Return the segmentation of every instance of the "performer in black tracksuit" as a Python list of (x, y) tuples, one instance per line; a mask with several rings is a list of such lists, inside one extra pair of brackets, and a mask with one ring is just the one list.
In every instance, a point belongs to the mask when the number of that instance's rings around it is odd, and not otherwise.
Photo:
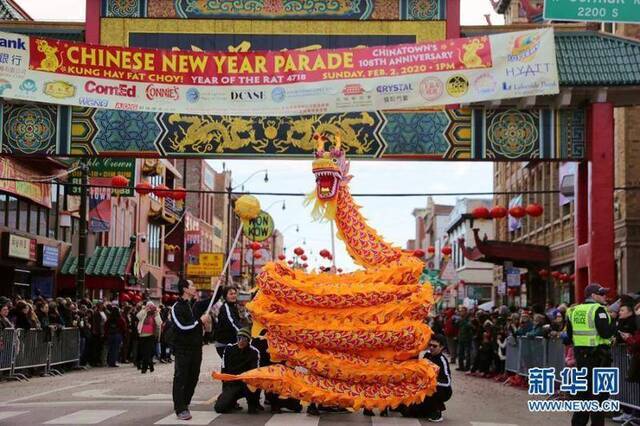
[[(260, 365), (260, 355), (259, 350), (249, 344), (250, 338), (250, 332), (246, 329), (241, 329), (238, 333), (238, 338), (237, 343), (226, 346), (223, 353), (221, 373), (237, 375), (256, 368)], [(259, 396), (259, 391), (251, 392), (248, 388), (246, 384), (240, 381), (234, 381), (232, 382), (223, 382), (222, 387), (222, 392), (218, 397), (214, 407), (215, 411), (219, 413), (229, 413), (235, 409), (237, 401), (242, 398), (246, 398), (248, 403), (248, 414), (257, 414), (258, 410)]]
[(214, 332), (214, 337), (216, 349), (221, 358), (227, 345), (236, 343), (237, 339), (237, 333), (243, 326), (237, 306), (237, 290), (228, 286), (223, 291), (222, 295), (225, 301), (221, 306), (218, 314), (216, 326)]
[(429, 352), (426, 353), (424, 358), (427, 359), (439, 367), (436, 392), (432, 396), (426, 397), (422, 403), (411, 405), (403, 409), (402, 415), (406, 417), (413, 417), (422, 418), (426, 417), (431, 422), (442, 422), (442, 412), (446, 409), (444, 403), (450, 399), (452, 395), (452, 384), (449, 365), (448, 361), (442, 352), (446, 345), (446, 338), (442, 335), (434, 335), (429, 344)]
[(173, 395), (174, 409), (179, 419), (184, 420), (192, 419), (188, 408), (194, 393), (198, 380), (202, 358), (203, 332), (203, 326), (209, 325), (211, 320), (209, 315), (204, 313), (208, 304), (204, 301), (197, 303), (193, 303), (197, 290), (191, 281), (181, 280), (178, 285), (180, 297), (171, 310), (174, 334), (173, 343), (175, 359), (175, 366), (173, 384)]

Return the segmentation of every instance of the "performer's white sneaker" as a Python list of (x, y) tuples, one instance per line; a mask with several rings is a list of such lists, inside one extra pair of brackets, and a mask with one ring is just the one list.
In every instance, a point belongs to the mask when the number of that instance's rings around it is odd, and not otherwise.
[(188, 409), (183, 411), (177, 414), (177, 418), (180, 420), (185, 420), (185, 421), (193, 419)]

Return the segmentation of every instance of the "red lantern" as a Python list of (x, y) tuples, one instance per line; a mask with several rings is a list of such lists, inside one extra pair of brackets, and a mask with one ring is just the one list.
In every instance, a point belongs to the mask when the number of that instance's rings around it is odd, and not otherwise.
[(339, 268), (337, 269), (338, 273), (342, 273), (343, 271), (343, 269), (341, 268)]
[(308, 259), (309, 258), (305, 255), (303, 255), (300, 257), (302, 261), (307, 261)]
[(413, 255), (418, 258), (422, 258), (426, 255), (425, 254), (424, 250), (418, 249), (413, 252)]
[(262, 257), (262, 253), (260, 252), (254, 252), (253, 254), (253, 258), (256, 259), (261, 259)]
[(321, 257), (326, 258), (330, 256), (330, 252), (326, 249), (322, 249), (319, 253)]
[(120, 297), (121, 302), (127, 302), (131, 300), (130, 296), (126, 293), (122, 293), (121, 292)]
[(153, 187), (152, 186), (149, 182), (145, 180), (136, 185), (135, 189), (138, 194), (141, 195), (147, 195), (153, 191)]
[(287, 263), (290, 265), (293, 265), (294, 264), (293, 260), (289, 260)]
[(498, 205), (493, 207), (490, 211), (491, 218), (498, 219), (504, 218), (507, 214), (507, 209), (500, 205)]
[(327, 256), (327, 260), (332, 261), (333, 259), (333, 257), (331, 253), (330, 252)]
[(561, 275), (561, 272), (557, 271), (553, 271), (551, 274), (554, 279), (559, 279)]
[(294, 249), (294, 253), (298, 256), (300, 256), (304, 254), (304, 250), (300, 247), (298, 247)]
[(111, 186), (113, 187), (122, 188), (128, 186), (129, 182), (129, 180), (125, 177), (121, 175), (116, 175), (111, 178)]
[(444, 246), (441, 251), (443, 255), (447, 256), (451, 254), (452, 252), (452, 250), (450, 246)]
[(549, 273), (549, 271), (545, 269), (540, 269), (542, 270), (539, 270), (538, 274), (541, 278), (545, 278), (548, 277)]
[(528, 215), (532, 217), (538, 217), (542, 215), (543, 213), (543, 208), (540, 204), (534, 203), (533, 203), (526, 206), (525, 210)]
[(281, 261), (285, 260), (286, 258), (287, 257), (283, 254), (279, 254), (281, 255), (278, 255), (278, 259)]
[(172, 191), (165, 185), (164, 184), (160, 184), (153, 188), (153, 192), (157, 197), (162, 198), (168, 197), (172, 195)]
[(305, 263), (301, 266), (306, 269), (307, 267), (308, 269), (308, 264), (306, 263)]
[(429, 246), (427, 250), (427, 252), (431, 255), (433, 255), (434, 254), (436, 250), (434, 246)]
[(253, 242), (249, 244), (249, 248), (253, 251), (261, 250), (262, 246), (260, 243), (257, 242)]
[(488, 219), (492, 216), (488, 208), (483, 206), (479, 206), (481, 207), (477, 207), (472, 210), (472, 215), (474, 219)]
[(523, 217), (527, 214), (525, 209), (521, 206), (515, 206), (509, 209), (509, 215), (517, 219), (519, 219)]
[(184, 188), (175, 188), (172, 194), (172, 198), (177, 201), (182, 201), (186, 199), (186, 196), (187, 194)]

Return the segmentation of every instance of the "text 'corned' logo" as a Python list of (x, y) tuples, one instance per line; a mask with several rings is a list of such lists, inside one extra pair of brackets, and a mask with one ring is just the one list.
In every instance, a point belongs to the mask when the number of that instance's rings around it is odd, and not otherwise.
[(114, 96), (129, 97), (136, 97), (136, 85), (119, 84), (115, 85), (100, 84), (91, 80), (85, 83), (85, 91), (89, 93), (94, 93), (104, 95)]
[(178, 86), (164, 87), (151, 84), (146, 87), (145, 92), (146, 98), (149, 100), (153, 100), (159, 98), (175, 100), (179, 100), (179, 90)]

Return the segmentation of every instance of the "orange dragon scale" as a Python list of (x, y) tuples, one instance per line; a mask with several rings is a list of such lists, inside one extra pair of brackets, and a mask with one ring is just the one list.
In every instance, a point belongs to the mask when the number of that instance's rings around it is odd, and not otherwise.
[(431, 336), (431, 329), (424, 323), (434, 299), (431, 284), (419, 282), (424, 266), (418, 258), (384, 241), (362, 216), (349, 191), (349, 165), (339, 145), (327, 152), (321, 145), (316, 153), (312, 168), (316, 181), (316, 190), (307, 199), (313, 206), (312, 216), (317, 219), (334, 221), (349, 254), (364, 270), (345, 274), (323, 273), (307, 273), (290, 267), (284, 262), (267, 264), (257, 279), (258, 291), (255, 298), (248, 306), (254, 320), (266, 329), (271, 359), (281, 364), (258, 368), (236, 376), (213, 372), (212, 377), (224, 381), (241, 380), (253, 387), (276, 393), (283, 398), (293, 397), (304, 402), (355, 409), (395, 407), (420, 402), (436, 390), (437, 367), (418, 356), (425, 349)]

